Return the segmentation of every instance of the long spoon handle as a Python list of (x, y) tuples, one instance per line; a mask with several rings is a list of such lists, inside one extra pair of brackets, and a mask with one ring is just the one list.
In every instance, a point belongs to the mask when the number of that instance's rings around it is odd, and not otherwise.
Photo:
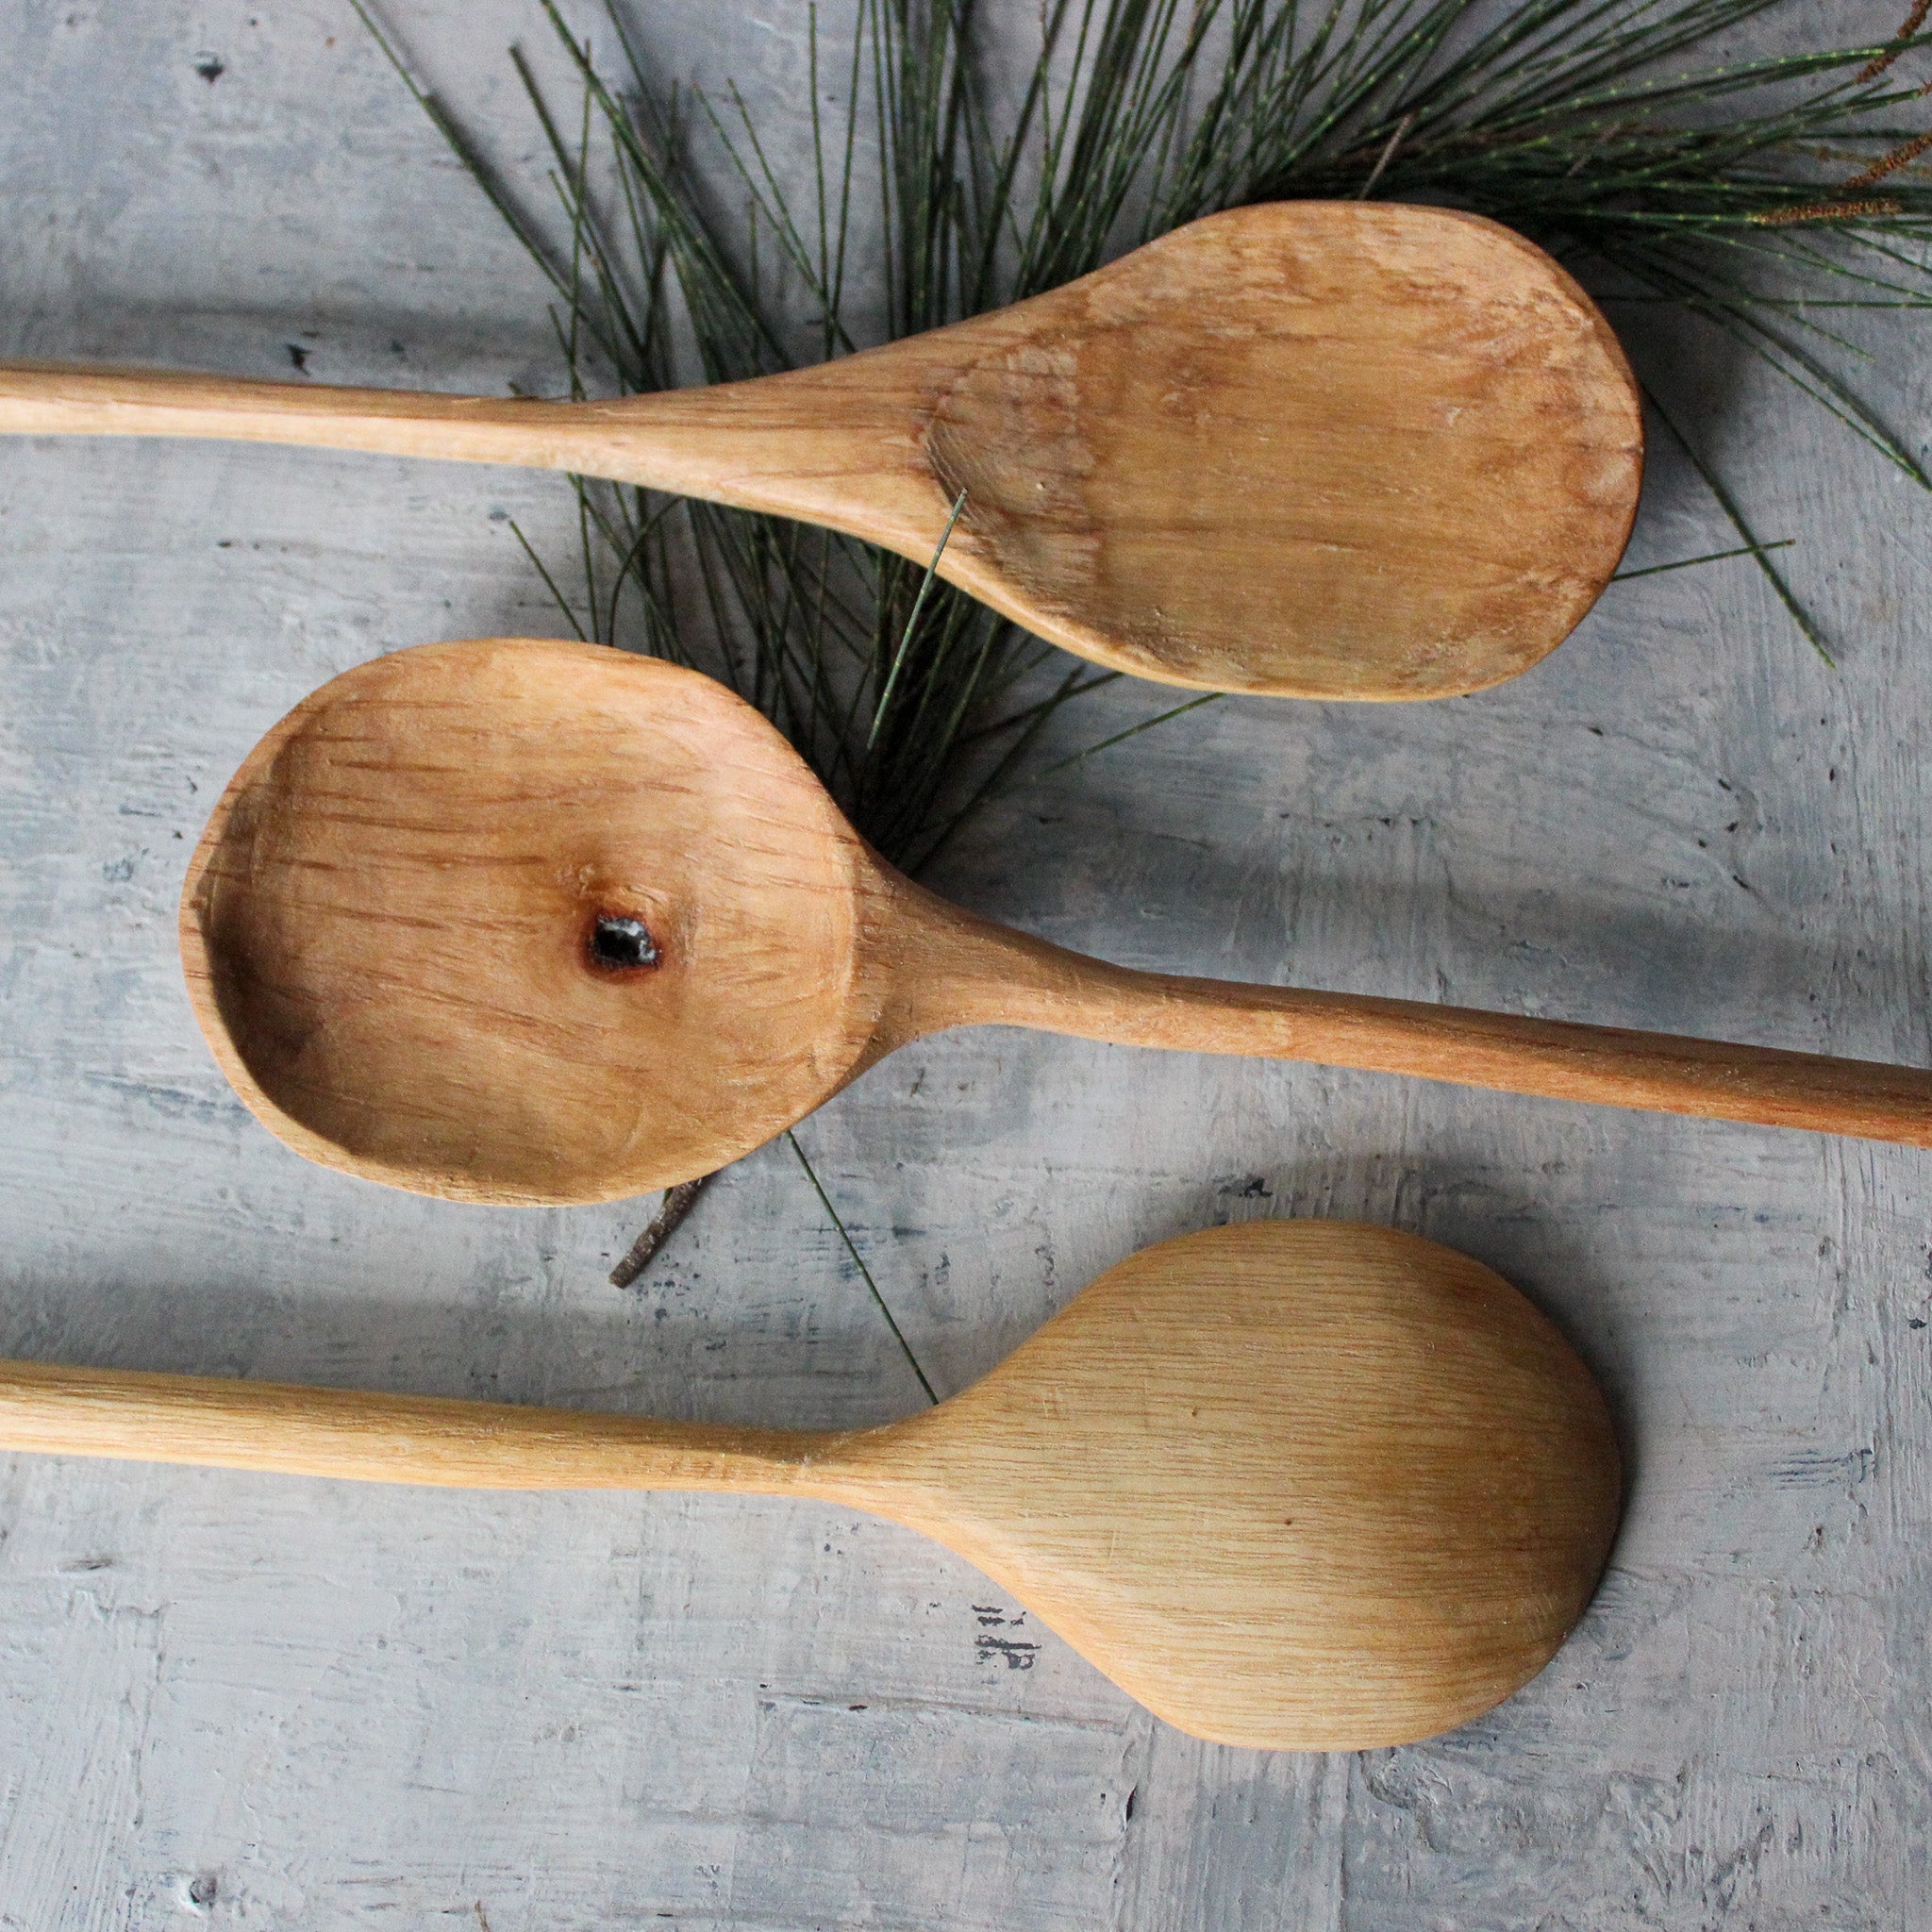
[(625, 1416), (212, 1378), (0, 1361), (0, 1449), (186, 1464), (384, 1482), (513, 1490), (620, 1489), (716, 1490), (776, 1494), (795, 1488), (820, 1438), (801, 1434), (655, 1422)]
[(1207, 1053), (1286, 1058), (1552, 1098), (1796, 1128), (1932, 1148), (1932, 1071), (1656, 1033), (1537, 1019), (1417, 1002), (1141, 973), (1092, 959), (976, 918), (901, 880), (894, 889), (916, 911), (920, 942), (900, 970), (916, 991), (893, 1019), (897, 1040), (961, 1024), (1008, 1024), (1125, 1044)]
[(1167, 980), (1100, 1037), (1204, 1052), (1262, 1054), (1532, 1095), (1829, 1133), (1932, 1148), (1932, 1072), (1742, 1044), (1345, 994)]
[(0, 429), (8, 433), (198, 438), (262, 441), (597, 473), (598, 441), (585, 441), (598, 420), (584, 405), (297, 384), (197, 375), (28, 363), (0, 366)]
[(828, 525), (928, 558), (943, 525), (945, 502), (911, 449), (907, 400), (861, 357), (853, 365), (606, 402), (555, 402), (271, 382), (221, 376), (26, 363), (0, 364), (0, 433), (195, 438), (308, 446), (572, 472)]

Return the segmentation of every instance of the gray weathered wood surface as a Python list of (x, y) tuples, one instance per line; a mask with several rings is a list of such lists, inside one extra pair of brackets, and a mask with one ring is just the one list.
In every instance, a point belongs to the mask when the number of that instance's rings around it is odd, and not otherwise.
[[(904, 1532), (812, 1506), (674, 1497), (479, 1498), (119, 1465), (0, 1458), (0, 1927), (555, 1927), (1501, 1928), (1926, 1926), (1932, 1810), (1932, 1275), (1926, 1155), (1295, 1069), (1166, 1058), (997, 1032), (939, 1040), (884, 1064), (800, 1131), (937, 1382), (961, 1385), (1104, 1266), (1139, 1244), (1232, 1214), (1352, 1214), (1420, 1229), (1492, 1261), (1556, 1314), (1607, 1382), (1633, 1449), (1632, 1508), (1602, 1597), (1557, 1665), (1495, 1715), (1428, 1746), (1324, 1760), (1207, 1748), (1156, 1725), (968, 1569)], [(248, 1120), (202, 1048), (177, 979), (172, 915), (186, 855), (214, 795), (255, 736), (317, 682), (378, 651), (434, 638), (558, 628), (503, 520), (561, 542), (568, 499), (557, 480), (258, 449), (43, 441), (0, 446), (0, 1351), (34, 1357), (827, 1425), (891, 1416), (919, 1399), (789, 1150), (771, 1147), (718, 1185), (639, 1298), (603, 1281), (644, 1208), (487, 1212), (388, 1194), (302, 1164)], [(1419, 708), (1213, 705), (1021, 799), (960, 847), (941, 883), (973, 905), (1128, 962), (1459, 1001), (1927, 1062), (1928, 506), (1873, 455), (1745, 368), (1685, 362), (1684, 390), (1768, 536), (1803, 535), (1792, 571), (1843, 647), (1826, 670), (1744, 563), (1621, 585), (1547, 665), (1497, 693)], [(541, 289), (338, 0), (18, 0), (2, 10), (0, 349), (291, 375), (487, 391), (551, 375)], [(733, 75), (795, 153), (803, 9), (654, 0), (641, 12), (668, 74)], [(541, 174), (502, 49), (544, 31), (524, 0), (408, 8), (410, 45), (525, 182)], [(1658, 461), (1633, 563), (1724, 547), (1728, 531), (1678, 466)], [(1923, 417), (1925, 381), (1906, 324), (1883, 334), (1897, 420)]]

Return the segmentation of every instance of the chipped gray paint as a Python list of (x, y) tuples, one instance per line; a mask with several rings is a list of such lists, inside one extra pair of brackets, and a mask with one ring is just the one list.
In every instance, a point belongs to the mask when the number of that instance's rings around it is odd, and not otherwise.
[[(1275, 1758), (1198, 1744), (1152, 1723), (963, 1566), (903, 1532), (814, 1506), (680, 1497), (478, 1497), (25, 1458), (0, 1464), (0, 1926), (52, 1932), (175, 1926), (723, 1927), (1548, 1928), (1926, 1925), (1931, 1720), (1932, 1297), (1924, 1155), (1303, 1070), (1208, 1063), (992, 1032), (928, 1042), (883, 1065), (801, 1131), (938, 1383), (958, 1387), (1133, 1246), (1231, 1214), (1354, 1214), (1422, 1229), (1491, 1260), (1558, 1317), (1606, 1379), (1633, 1448), (1633, 1506), (1610, 1577), (1575, 1641), (1526, 1694), (1446, 1740), (1354, 1758)], [(378, 651), (425, 639), (555, 627), (496, 511), (560, 538), (561, 490), (544, 478), (272, 451), (43, 442), (0, 448), (0, 1348), (12, 1354), (819, 1425), (889, 1417), (918, 1399), (787, 1151), (768, 1149), (720, 1184), (639, 1300), (603, 1284), (641, 1210), (474, 1211), (375, 1191), (297, 1162), (245, 1119), (200, 1046), (177, 982), (171, 917), (187, 850), (217, 789), (258, 732), (316, 682)], [(1927, 1060), (1925, 506), (1875, 460), (1746, 371), (1688, 358), (1684, 377), (1766, 533), (1807, 536), (1793, 568), (1845, 650), (1828, 673), (1739, 564), (1624, 586), (1553, 660), (1500, 692), (1417, 709), (1213, 706), (1024, 798), (958, 850), (943, 883), (972, 904), (1120, 958)], [(498, 389), (545, 368), (541, 293), (338, 4), (16, 5), (0, 15), (6, 51), (4, 346), (10, 353), (142, 358), (325, 378)], [(534, 175), (502, 44), (543, 36), (519, 0), (408, 8), (424, 65)], [(795, 100), (800, 14), (652, 0), (666, 73), (735, 71), (763, 103)], [(1658, 463), (1637, 561), (1721, 547), (1725, 531), (1670, 461)], [(1923, 416), (1925, 386), (1900, 328), (1895, 421)]]

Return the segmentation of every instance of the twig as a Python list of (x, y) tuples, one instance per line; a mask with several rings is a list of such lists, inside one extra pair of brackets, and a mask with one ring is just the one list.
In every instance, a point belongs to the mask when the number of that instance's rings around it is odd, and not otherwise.
[(1840, 194), (1853, 194), (1861, 190), (1874, 186), (1878, 181), (1908, 165), (1932, 147), (1932, 131), (1925, 131), (1899, 143), (1860, 173), (1842, 183), (1839, 191)]
[(1857, 75), (1857, 84), (1867, 84), (1880, 77), (1904, 53), (1932, 9), (1932, 0), (1916, 0), (1891, 43), (1869, 62)]
[(611, 1285), (623, 1290), (633, 1285), (687, 1216), (702, 1191), (715, 1176), (714, 1173), (677, 1184), (665, 1191), (658, 1210), (608, 1275)]
[(1753, 212), (1748, 219), (1758, 226), (1775, 227), (1821, 222), (1866, 220), (1896, 216), (1905, 213), (1904, 205), (1895, 199), (1880, 197), (1853, 201), (1818, 201), (1803, 205)]

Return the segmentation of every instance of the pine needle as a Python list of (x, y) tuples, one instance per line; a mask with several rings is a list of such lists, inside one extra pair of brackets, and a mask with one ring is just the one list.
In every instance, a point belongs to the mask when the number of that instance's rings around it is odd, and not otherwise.
[(1778, 540), (1763, 544), (1747, 544), (1659, 564), (1616, 573), (1609, 581), (1623, 582), (1745, 556), (1760, 557), (1774, 550), (1792, 547), (1796, 540)]
[(930, 1404), (940, 1401), (914, 1351), (906, 1338), (847, 1228), (793, 1131), (788, 1128), (785, 1135), (806, 1174), (819, 1200), (864, 1281), (872, 1298)]

